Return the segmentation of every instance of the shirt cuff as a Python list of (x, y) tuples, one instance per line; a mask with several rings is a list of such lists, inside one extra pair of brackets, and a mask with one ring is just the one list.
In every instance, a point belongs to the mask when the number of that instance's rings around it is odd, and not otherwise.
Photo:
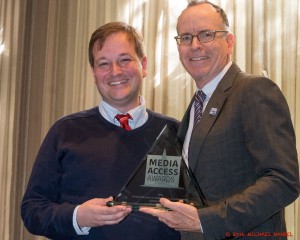
[(77, 220), (77, 213), (79, 206), (77, 206), (74, 211), (73, 214), (73, 226), (78, 236), (79, 235), (88, 235), (89, 233), (89, 229), (90, 231), (91, 227), (84, 227), (80, 228), (78, 225)]

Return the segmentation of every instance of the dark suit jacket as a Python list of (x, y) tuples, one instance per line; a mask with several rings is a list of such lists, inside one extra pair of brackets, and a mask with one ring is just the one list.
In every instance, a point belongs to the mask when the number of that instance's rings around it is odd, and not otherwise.
[[(294, 132), (287, 103), (279, 88), (270, 80), (264, 77), (247, 74), (241, 71), (237, 65), (233, 64), (220, 82), (208, 103), (201, 119), (191, 137), (189, 149), (189, 165), (195, 176), (205, 196), (209, 206), (198, 211), (204, 234), (205, 239), (222, 239), (239, 235), (245, 238), (263, 240), (263, 236), (253, 237), (253, 234), (268, 235), (265, 239), (281, 239), (276, 237), (277, 233), (284, 235), (286, 231), (284, 217), (284, 207), (293, 202), (299, 196), (299, 172)], [(193, 102), (192, 100), (182, 120), (178, 135), (183, 143), (188, 127), (190, 110)]]

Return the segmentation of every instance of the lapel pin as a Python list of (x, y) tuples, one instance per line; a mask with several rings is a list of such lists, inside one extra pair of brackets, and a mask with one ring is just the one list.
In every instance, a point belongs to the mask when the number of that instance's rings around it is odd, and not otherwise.
[(216, 115), (217, 113), (217, 108), (211, 108), (209, 114), (212, 115)]

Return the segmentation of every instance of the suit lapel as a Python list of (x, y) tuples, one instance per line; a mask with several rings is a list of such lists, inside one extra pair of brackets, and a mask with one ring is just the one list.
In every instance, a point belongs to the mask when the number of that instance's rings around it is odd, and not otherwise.
[(207, 105), (201, 119), (192, 133), (189, 148), (189, 164), (191, 169), (195, 169), (194, 168), (197, 162), (198, 156), (202, 148), (204, 142), (209, 132), (218, 116), (221, 111), (227, 96), (224, 92), (220, 91), (220, 89), (216, 89), (210, 100)]
[[(204, 111), (201, 119), (194, 130), (191, 137), (189, 149), (189, 165), (192, 170), (194, 169), (198, 161), (198, 157), (200, 153), (204, 142), (213, 125), (221, 112), (228, 95), (228, 91), (231, 87), (236, 76), (241, 71), (237, 65), (233, 63), (232, 65), (222, 79), (211, 97)], [(188, 128), (190, 108), (191, 108), (193, 100), (192, 100), (184, 117), (182, 121), (182, 126), (179, 130), (180, 138), (184, 140), (184, 137)]]

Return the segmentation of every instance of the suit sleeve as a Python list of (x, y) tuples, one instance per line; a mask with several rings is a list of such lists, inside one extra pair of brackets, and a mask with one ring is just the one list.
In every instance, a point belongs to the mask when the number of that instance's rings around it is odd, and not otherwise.
[[(227, 237), (225, 234), (230, 234), (234, 232), (248, 232), (256, 228), (257, 229), (273, 216), (280, 213), (287, 205), (291, 203), (298, 197), (299, 191), (299, 169), (295, 141), (295, 136), (289, 110), (286, 100), (277, 86), (270, 80), (263, 78), (254, 78), (242, 88), (240, 90), (239, 98), (240, 104), (235, 106), (240, 106), (239, 111), (242, 124), (240, 130), (243, 135), (243, 144), (246, 150), (247, 157), (251, 162), (256, 180), (244, 189), (233, 194), (206, 208), (198, 210), (205, 237), (208, 239), (221, 239)], [(234, 152), (231, 157), (234, 158)]]

